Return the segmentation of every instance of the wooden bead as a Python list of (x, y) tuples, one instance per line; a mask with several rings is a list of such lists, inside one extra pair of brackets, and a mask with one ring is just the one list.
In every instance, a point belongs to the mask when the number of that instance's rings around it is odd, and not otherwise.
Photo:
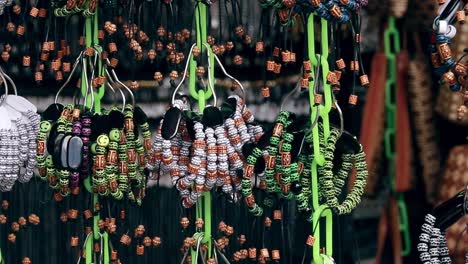
[(260, 42), (256, 42), (255, 47), (257, 53), (261, 53), (264, 52), (265, 47), (265, 43), (262, 41), (258, 41)]
[(123, 234), (120, 239), (120, 243), (121, 243), (128, 246), (129, 245), (131, 244), (131, 239), (129, 235), (125, 234)]
[(16, 35), (23, 36), (25, 32), (25, 28), (24, 25), (18, 25), (16, 32), (18, 34)]
[(265, 86), (261, 88), (261, 95), (265, 98), (269, 98), (270, 96), (270, 88), (267, 86)]
[(273, 219), (276, 220), (281, 220), (282, 218), (282, 214), (281, 210), (274, 210), (273, 213)]
[(457, 112), (457, 118), (458, 120), (462, 120), (467, 112), (468, 112), (468, 110), (467, 106), (463, 105), (462, 105), (458, 107)]
[(358, 97), (357, 95), (351, 94), (349, 97), (348, 103), (351, 105), (356, 105), (357, 103)]
[(7, 62), (9, 60), (10, 56), (9, 52), (5, 51), (4, 50), (1, 54), (1, 57), (3, 61)]
[(281, 72), (282, 65), (279, 63), (275, 63), (273, 72), (276, 74), (280, 74)]
[(35, 7), (32, 7), (29, 13), (30, 16), (35, 18), (36, 17), (37, 17), (39, 13), (39, 9)]
[(13, 13), (16, 13), (14, 14), (19, 15), (21, 12), (21, 6), (17, 4), (13, 6)]
[(132, 81), (130, 84), (130, 88), (134, 90), (138, 89), (139, 87), (139, 82), (137, 81)]
[(73, 247), (77, 247), (79, 244), (79, 239), (78, 237), (74, 237), (72, 236), (70, 240), (70, 246)]
[(169, 77), (171, 80), (176, 80), (179, 76), (178, 77), (178, 72), (174, 70), (170, 72)]
[(113, 249), (111, 252), (111, 256), (110, 257), (111, 261), (117, 261), (118, 259), (118, 253), (117, 251)]
[(266, 67), (267, 71), (273, 72), (275, 67), (275, 62), (271, 60), (268, 60), (266, 63)]
[(370, 81), (369, 83), (369, 79), (367, 75), (362, 75), (358, 78), (360, 78), (360, 82), (362, 86), (366, 86), (369, 85)]
[(205, 73), (205, 68), (202, 66), (198, 66), (196, 70), (197, 76), (199, 77), (203, 77)]
[(294, 0), (282, 0), (283, 7), (284, 5), (287, 8), (292, 8), (296, 3), (296, 1)]
[(22, 264), (31, 264), (32, 262), (29, 257), (24, 257), (22, 260)]
[(234, 43), (231, 41), (227, 41), (225, 45), (226, 46), (226, 50), (229, 51), (233, 49), (234, 47)]
[(439, 45), (438, 46), (438, 52), (442, 61), (446, 61), (452, 58), (451, 51), (450, 47), (449, 47), (448, 43), (443, 43)]
[(212, 46), (213, 45), (214, 45), (216, 40), (213, 36), (209, 35), (208, 37), (207, 35), (207, 40), (208, 44)]
[(36, 82), (39, 82), (43, 80), (43, 75), (41, 71), (36, 71), (34, 77)]
[(252, 41), (252, 37), (250, 35), (246, 34), (247, 35), (244, 35), (243, 41), (245, 45), (250, 45)]
[(279, 47), (274, 47), (273, 52), (273, 56), (275, 57), (279, 57), (280, 53), (280, 51), (281, 51)]
[(137, 245), (136, 250), (136, 254), (140, 256), (143, 255), (145, 250), (144, 251), (144, 246), (142, 245)]
[(235, 27), (234, 31), (235, 33), (239, 38), (243, 36), (245, 32), (243, 26), (239, 25), (240, 26)]
[(196, 218), (195, 225), (198, 229), (201, 229), (203, 227), (204, 223), (203, 219), (202, 218), (198, 218), (197, 220)]
[(11, 225), (11, 230), (14, 232), (18, 232), (20, 228), (20, 224), (19, 226), (18, 222), (14, 221), (16, 222), (12, 222)]
[(22, 65), (25, 67), (29, 67), (31, 62), (31, 60), (30, 56), (26, 55), (24, 55), (22, 59)]
[(158, 247), (160, 246), (162, 242), (160, 237), (156, 236), (152, 239), (152, 244), (154, 247)]
[(331, 15), (334, 17), (338, 19), (342, 18), (343, 15), (339, 7), (336, 4), (332, 6), (329, 10)]
[(45, 18), (47, 15), (47, 9), (45, 8), (40, 8), (38, 14), (39, 17), (41, 18)]
[(63, 75), (62, 71), (57, 71), (55, 77), (56, 81), (63, 81)]
[(189, 219), (186, 217), (182, 217), (180, 221), (179, 222), (180, 224), (184, 229), (188, 227), (190, 223)]
[(8, 22), (7, 25), (7, 31), (12, 32), (14, 32), (16, 28), (15, 24), (11, 22)]
[(150, 49), (147, 54), (149, 59), (152, 60), (154, 60), (156, 58), (156, 54), (157, 55), (155, 50), (154, 49)]
[(331, 85), (335, 85), (339, 84), (338, 80), (335, 74), (335, 72), (331, 71), (329, 71), (326, 77), (328, 83), (333, 84)]
[(462, 63), (457, 63), (454, 68), (455, 73), (458, 75), (462, 76), (466, 76), (467, 74), (467, 66)]
[(336, 61), (336, 65), (339, 70), (341, 70), (345, 69), (346, 65), (343, 59), (341, 57), (340, 59)]
[(311, 4), (315, 7), (318, 7), (320, 5), (321, 1), (322, 0), (310, 0)]
[(275, 260), (279, 260), (280, 258), (280, 251), (278, 250), (272, 250), (272, 259)]
[(310, 247), (312, 247), (314, 245), (315, 239), (313, 236), (310, 235), (307, 237), (306, 244), (307, 245)]
[(447, 83), (448, 85), (452, 85), (456, 84), (457, 78), (456, 80), (455, 74), (451, 71), (447, 71), (449, 72), (444, 73), (442, 77), (443, 82)]
[(353, 71), (359, 71), (359, 62), (357, 61), (351, 61), (350, 64), (350, 70)]
[(235, 57), (234, 55), (233, 62), (234, 64), (238, 66), (242, 65), (243, 61), (243, 59), (240, 55), (236, 55)]
[(198, 57), (200, 55), (201, 51), (200, 47), (196, 46), (194, 46), (194, 49), (193, 47), (192, 52), (193, 56)]
[(265, 228), (266, 227), (271, 227), (272, 221), (269, 217), (266, 217), (264, 221)]
[(9, 204), (8, 200), (2, 200), (1, 206), (3, 210), (8, 210), (9, 206)]

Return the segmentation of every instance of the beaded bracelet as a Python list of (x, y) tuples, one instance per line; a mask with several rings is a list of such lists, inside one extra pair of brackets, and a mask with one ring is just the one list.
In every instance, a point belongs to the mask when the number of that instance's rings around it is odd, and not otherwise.
[(255, 146), (250, 155), (246, 159), (246, 164), (244, 168), (243, 174), (242, 185), (242, 193), (247, 206), (249, 210), (253, 215), (257, 216), (261, 216), (263, 213), (263, 208), (257, 204), (254, 196), (252, 190), (252, 179), (255, 173), (254, 174), (255, 165), (259, 158), (263, 158), (263, 151), (259, 147)]
[(2, 159), (0, 159), (0, 167), (2, 170), (0, 181), (0, 191), (10, 191), (12, 188), (18, 176), (19, 170), (19, 139), (19, 131), (16, 129), (10, 129), (6, 130), (0, 130), (0, 151), (3, 152)]
[(267, 186), (266, 191), (270, 193), (280, 192), (280, 188), (278, 184), (279, 180), (279, 177), (277, 182), (275, 178), (276, 156), (278, 153), (278, 146), (280, 142), (281, 137), (286, 129), (292, 123), (289, 121), (290, 113), (286, 111), (282, 111), (277, 117), (275, 127), (274, 125), (273, 133), (270, 139), (270, 144), (267, 148), (268, 152), (268, 155), (266, 159), (266, 168), (265, 173), (266, 177), (265, 181)]
[[(59, 191), (55, 195), (55, 200), (60, 201), (64, 197), (68, 196), (70, 193), (69, 183), (70, 171), (66, 168), (62, 166), (58, 167), (60, 164), (58, 161), (60, 160), (61, 148), (62, 141), (61, 139), (55, 147), (59, 151), (55, 151), (52, 156), (54, 160), (54, 165), (56, 166), (55, 173), (55, 178), (49, 179), (49, 185), (53, 188), (57, 189)], [(63, 135), (62, 139), (68, 134), (72, 133), (72, 115), (74, 106), (68, 103), (64, 108), (61, 115), (57, 121), (58, 125), (57, 127), (57, 131), (59, 135)]]
[(280, 190), (281, 196), (288, 199), (292, 199), (293, 195), (290, 192), (291, 178), (291, 174), (296, 174), (298, 168), (297, 163), (291, 164), (292, 160), (291, 154), (292, 144), (294, 138), (293, 134), (285, 130), (281, 136), (280, 143), (278, 149), (278, 154), (276, 155), (275, 170), (275, 175), (276, 181), (280, 186)]
[[(333, 162), (335, 147), (335, 145), (340, 135), (339, 129), (332, 129), (324, 152), (325, 157), (325, 161), (324, 165), (318, 168), (319, 178), (319, 182), (321, 190), (321, 194), (325, 199), (328, 204), (338, 215), (350, 213), (357, 205), (360, 201), (364, 190), (368, 173), (365, 159), (365, 155), (360, 144), (359, 153), (353, 154), (343, 154), (342, 157), (343, 162), (340, 169), (339, 169), (337, 177), (333, 177)], [(339, 205), (338, 196), (339, 195), (347, 177), (353, 167), (353, 162), (357, 172), (357, 178), (350, 193), (348, 193), (344, 201)], [(322, 144), (322, 149), (325, 148)]]
[[(201, 195), (204, 187), (206, 171), (206, 154), (205, 150), (206, 146), (205, 138), (205, 134), (203, 130), (203, 126), (200, 122), (194, 121), (195, 139), (193, 143), (193, 154), (190, 160), (187, 171), (188, 175), (183, 179), (187, 178), (190, 182), (194, 182), (194, 187), (192, 187), (192, 191), (188, 191), (188, 184), (180, 187), (185, 190), (185, 196), (182, 202), (182, 204), (185, 208), (189, 208), (195, 204), (198, 199)], [(185, 181), (179, 181), (183, 183)]]
[(44, 181), (48, 179), (46, 167), (46, 158), (51, 156), (47, 152), (47, 156), (46, 154), (46, 140), (47, 136), (50, 131), (52, 126), (50, 122), (47, 120), (42, 120), (40, 123), (39, 127), (39, 131), (37, 135), (36, 146), (37, 146), (36, 157), (38, 172), (40, 178)]
[(29, 120), (27, 127), (28, 135), (28, 140), (29, 140), (28, 144), (29, 148), (28, 153), (28, 159), (26, 167), (26, 172), (22, 178), (22, 182), (28, 182), (34, 175), (34, 170), (36, 166), (36, 152), (37, 154), (36, 146), (36, 142), (38, 131), (39, 133), (40, 116), (36, 113), (32, 111), (28, 111), (26, 114)]
[(445, 236), (439, 228), (434, 227), (436, 221), (436, 217), (431, 214), (427, 214), (425, 217), (425, 222), (422, 226), (422, 232), (419, 237), (419, 242), (416, 249), (420, 252), (420, 259), (424, 264), (433, 263), (441, 263), (448, 264), (452, 263), (452, 262), (449, 256), (449, 252), (445, 238)]

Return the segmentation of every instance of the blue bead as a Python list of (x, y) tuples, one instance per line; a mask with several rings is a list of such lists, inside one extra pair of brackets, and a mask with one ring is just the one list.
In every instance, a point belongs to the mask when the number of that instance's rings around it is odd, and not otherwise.
[(449, 87), (451, 91), (456, 92), (457, 92), (461, 91), (461, 87), (462, 88), (460, 84), (456, 84), (452, 85)]

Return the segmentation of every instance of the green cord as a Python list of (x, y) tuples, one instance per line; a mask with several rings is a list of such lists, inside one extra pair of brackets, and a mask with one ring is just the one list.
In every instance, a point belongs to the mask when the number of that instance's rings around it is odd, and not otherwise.
[[(397, 71), (397, 66), (396, 57), (400, 49), (400, 35), (395, 23), (395, 17), (391, 16), (389, 19), (388, 26), (384, 33), (384, 48), (387, 59), (388, 65), (387, 80), (385, 84), (385, 97), (386, 119), (386, 124), (384, 138), (385, 154), (389, 163), (388, 168), (388, 173), (391, 179), (391, 186), (392, 192), (395, 192), (395, 158), (396, 126), (397, 122), (396, 117), (396, 97), (397, 89), (396, 85)], [(402, 236), (402, 256), (408, 256), (411, 252), (411, 243), (409, 225), (406, 204), (402, 193), (396, 193), (396, 197), (399, 211), (400, 232)]]

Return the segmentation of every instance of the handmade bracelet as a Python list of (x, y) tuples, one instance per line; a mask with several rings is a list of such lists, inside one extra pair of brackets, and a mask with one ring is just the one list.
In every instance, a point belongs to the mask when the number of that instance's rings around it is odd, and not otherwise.
[(92, 132), (91, 128), (92, 124), (92, 120), (88, 113), (83, 113), (81, 116), (81, 124), (82, 126), (80, 135), (83, 143), (83, 150), (81, 167), (81, 171), (80, 175), (82, 180), (86, 179), (89, 175), (90, 161), (90, 137)]
[(268, 155), (266, 159), (266, 168), (265, 173), (266, 177), (265, 181), (267, 186), (266, 191), (272, 193), (279, 192), (280, 188), (278, 184), (279, 180), (279, 177), (277, 182), (276, 178), (275, 180), (276, 156), (278, 153), (278, 146), (280, 142), (281, 137), (286, 129), (292, 123), (288, 120), (290, 116), (290, 113), (286, 111), (281, 111), (276, 119), (276, 123), (273, 130), (273, 133), (270, 139), (270, 144), (267, 148), (268, 151)]
[(28, 136), (29, 140), (28, 144), (29, 148), (28, 153), (28, 159), (26, 167), (26, 171), (24, 175), (24, 181), (28, 181), (32, 178), (34, 174), (34, 170), (36, 166), (36, 156), (37, 150), (36, 143), (37, 135), (39, 131), (40, 118), (38, 114), (32, 111), (28, 111), (26, 114), (29, 120), (28, 131)]
[(0, 159), (0, 166), (2, 170), (0, 181), (0, 191), (10, 191), (12, 188), (18, 176), (19, 170), (18, 161), (19, 163), (19, 131), (16, 129), (10, 129), (6, 130), (0, 130), (0, 148), (4, 153), (6, 155), (2, 155), (2, 159)]
[(215, 130), (215, 134), (217, 139), (218, 169), (218, 178), (224, 179), (222, 187), (222, 191), (228, 194), (232, 194), (234, 190), (233, 189), (231, 183), (231, 177), (229, 173), (228, 152), (228, 147), (229, 141), (225, 134), (225, 130), (223, 126), (218, 126)]
[[(318, 168), (319, 178), (319, 182), (322, 196), (323, 196), (328, 204), (338, 215), (350, 213), (357, 205), (360, 201), (364, 190), (368, 173), (365, 158), (365, 154), (360, 146), (359, 152), (355, 154), (344, 154), (342, 157), (343, 163), (338, 173), (337, 177), (333, 177), (333, 162), (335, 147), (337, 141), (340, 133), (337, 129), (332, 129), (329, 137), (327, 141), (327, 145), (321, 147), (326, 147), (324, 155), (325, 155), (325, 161), (324, 165)], [(337, 197), (341, 192), (342, 187), (352, 168), (354, 163), (357, 173), (357, 177), (353, 187), (350, 193), (348, 193), (344, 201), (340, 204)]]
[(288, 199), (292, 199), (293, 197), (292, 193), (290, 193), (291, 178), (291, 174), (296, 173), (298, 168), (297, 164), (292, 168), (297, 170), (293, 171), (291, 167), (292, 158), (291, 155), (292, 143), (294, 139), (294, 135), (287, 131), (287, 127), (285, 127), (285, 131), (282, 133), (280, 142), (278, 146), (278, 152), (276, 156), (275, 169), (275, 179), (280, 188), (279, 192), (281, 196)]
[(263, 152), (259, 147), (254, 147), (251, 154), (246, 158), (246, 164), (244, 168), (243, 174), (242, 185), (242, 193), (247, 206), (249, 210), (253, 215), (257, 216), (261, 216), (263, 213), (263, 209), (256, 201), (252, 191), (252, 180), (255, 174), (254, 169), (257, 162), (259, 158), (263, 158)]
[(212, 189), (215, 185), (218, 177), (218, 169), (217, 160), (218, 162), (217, 141), (215, 137), (214, 138), (215, 133), (213, 128), (207, 127), (205, 130), (206, 140), (207, 148), (206, 146), (207, 156), (206, 158), (207, 162), (207, 168), (205, 184), (205, 189), (208, 191)]
[[(195, 204), (198, 199), (201, 195), (204, 187), (206, 171), (206, 154), (205, 150), (206, 146), (205, 138), (205, 134), (203, 131), (203, 126), (200, 122), (194, 121), (195, 139), (193, 143), (193, 154), (190, 160), (187, 171), (188, 174), (183, 180), (178, 182), (182, 184), (181, 189), (186, 189), (184, 200), (183, 198), (182, 204), (185, 208), (189, 208)], [(189, 185), (183, 185), (186, 178), (188, 179), (190, 183), (194, 181), (194, 186), (192, 187), (192, 191), (188, 191)]]

